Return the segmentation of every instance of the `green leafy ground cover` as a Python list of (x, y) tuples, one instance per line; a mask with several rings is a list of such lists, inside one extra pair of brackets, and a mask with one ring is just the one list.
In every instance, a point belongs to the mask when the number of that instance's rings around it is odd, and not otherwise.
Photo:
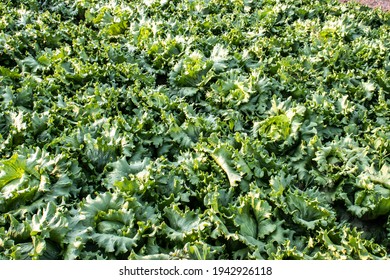
[(172, 0), (118, 1), (56, 0), (1, 1), (0, 7), (0, 259), (388, 259), (390, 252), (390, 110), (390, 14), (352, 4), (342, 5), (336, 1), (256, 0)]

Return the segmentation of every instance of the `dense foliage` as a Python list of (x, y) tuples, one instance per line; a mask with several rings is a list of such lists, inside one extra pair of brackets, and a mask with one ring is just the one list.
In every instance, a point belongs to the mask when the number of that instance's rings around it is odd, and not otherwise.
[(0, 259), (389, 259), (390, 252), (390, 14), (352, 4), (344, 5), (336, 1), (288, 0), (139, 0), (135, 1), (83, 0), (5, 1), (0, 6)]

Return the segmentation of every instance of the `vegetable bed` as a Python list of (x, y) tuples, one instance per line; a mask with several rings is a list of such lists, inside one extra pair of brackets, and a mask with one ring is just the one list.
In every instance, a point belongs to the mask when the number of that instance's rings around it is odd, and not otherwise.
[(353, 4), (341, 4), (337, 1), (275, 0), (151, 0), (137, 1), (73, 0), (19, 1), (0, 2), (0, 259), (355, 259), (390, 259), (390, 13)]

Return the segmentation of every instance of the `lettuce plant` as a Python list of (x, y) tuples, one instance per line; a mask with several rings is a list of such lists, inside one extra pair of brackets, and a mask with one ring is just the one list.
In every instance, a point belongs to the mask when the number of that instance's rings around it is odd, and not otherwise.
[(335, 0), (312, 1), (274, 0), (255, 1), (183, 0), (83, 0), (19, 1), (3, 1), (0, 5), (0, 204), (0, 259), (307, 259), (390, 259), (390, 109), (390, 14), (351, 3), (341, 4)]

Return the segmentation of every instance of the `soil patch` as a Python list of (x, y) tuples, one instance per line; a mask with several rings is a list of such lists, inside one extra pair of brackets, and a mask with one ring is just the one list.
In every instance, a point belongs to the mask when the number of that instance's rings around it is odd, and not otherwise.
[(390, 11), (390, 0), (338, 0), (341, 2), (355, 1), (362, 4), (372, 8), (381, 8), (381, 9), (386, 11)]

